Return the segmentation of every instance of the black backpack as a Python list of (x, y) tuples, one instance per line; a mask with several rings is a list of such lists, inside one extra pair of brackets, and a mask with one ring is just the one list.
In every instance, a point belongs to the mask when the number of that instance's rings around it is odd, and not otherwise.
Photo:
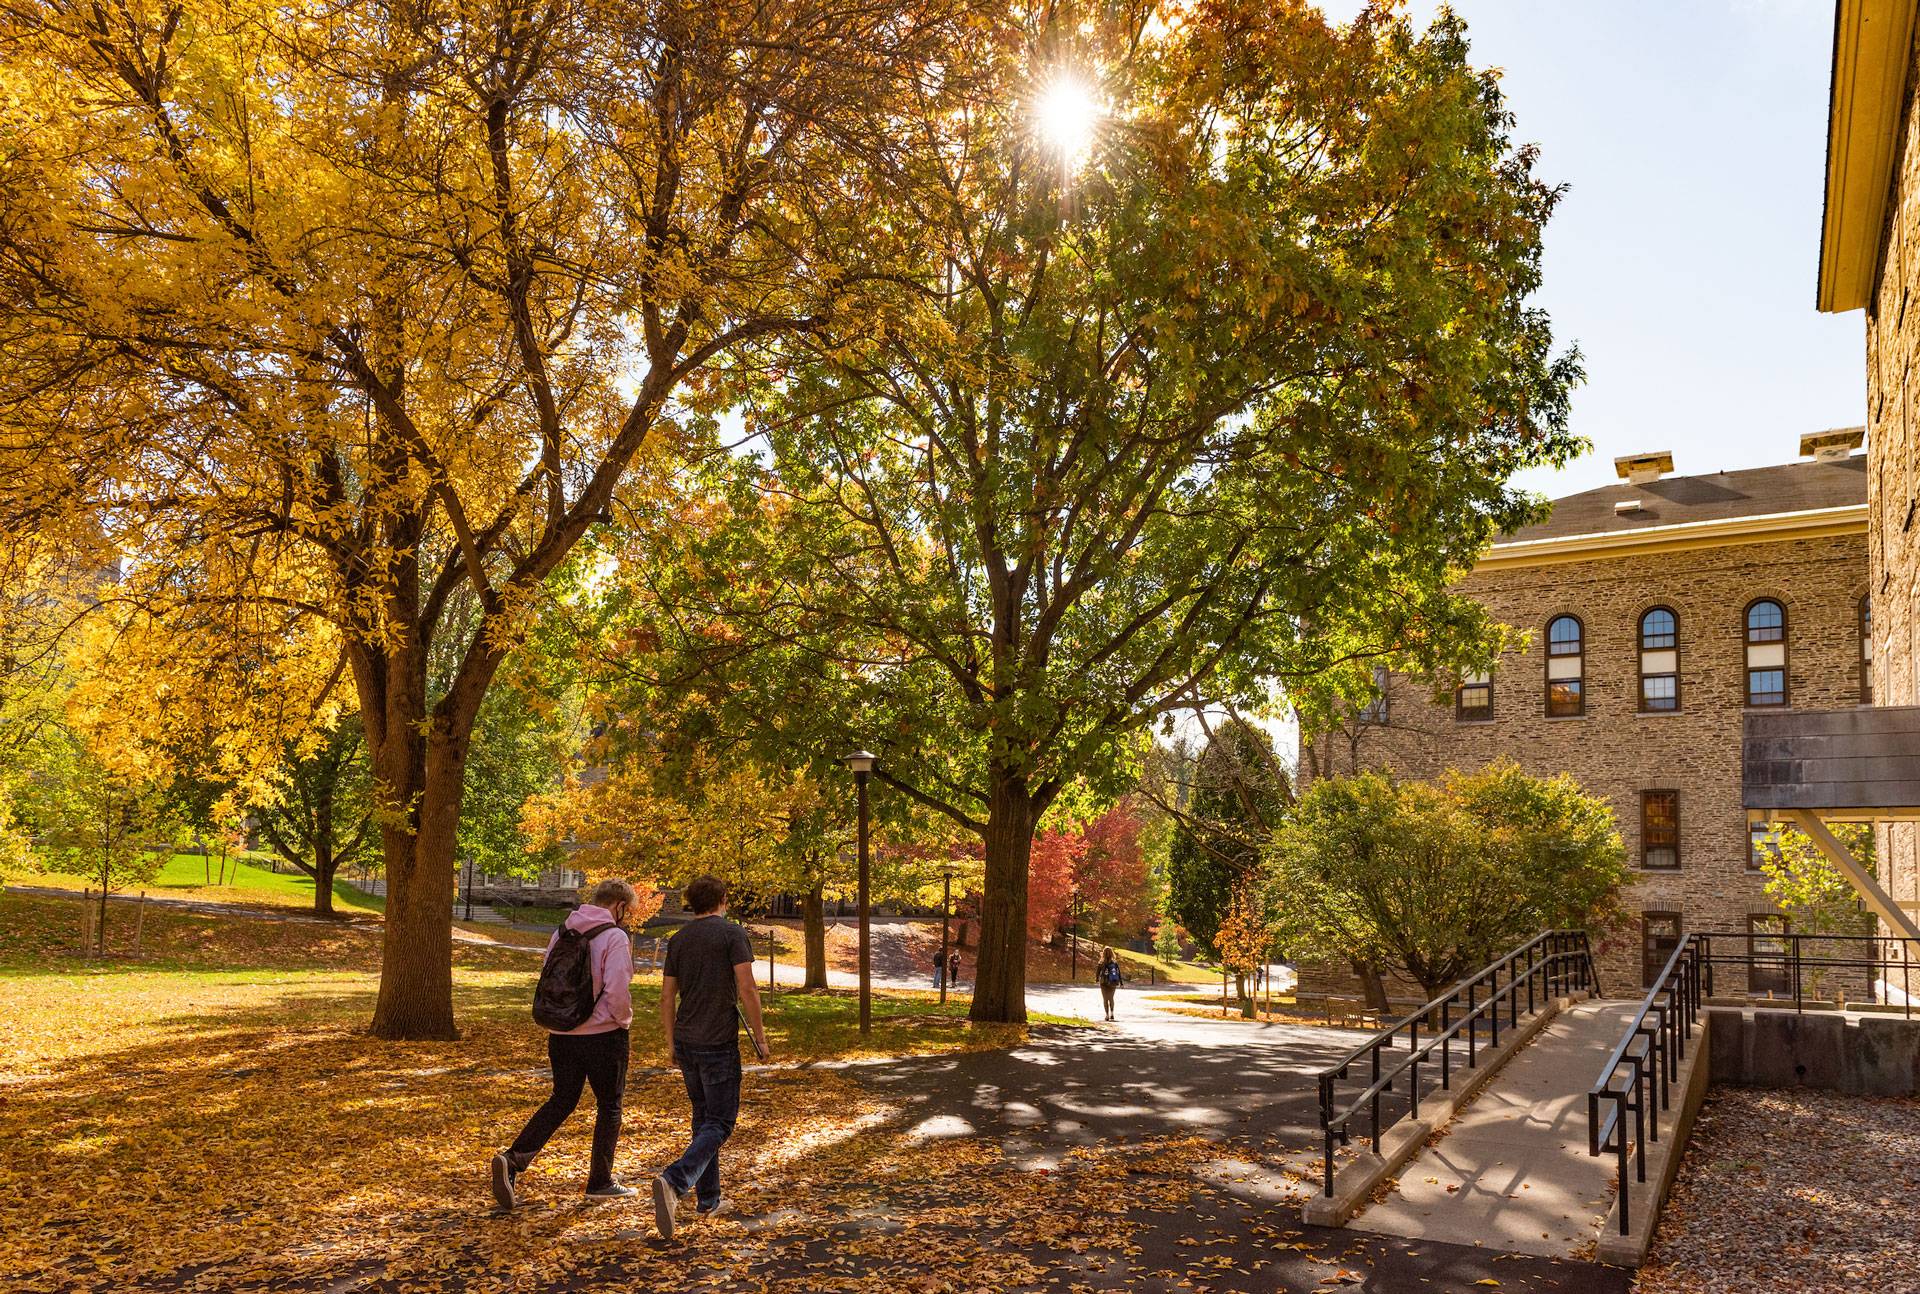
[(532, 1014), (536, 1023), (551, 1031), (566, 1032), (583, 1025), (591, 1016), (598, 1000), (594, 992), (590, 945), (599, 934), (614, 927), (613, 923), (606, 923), (581, 931), (563, 926), (542, 968), (534, 995)]

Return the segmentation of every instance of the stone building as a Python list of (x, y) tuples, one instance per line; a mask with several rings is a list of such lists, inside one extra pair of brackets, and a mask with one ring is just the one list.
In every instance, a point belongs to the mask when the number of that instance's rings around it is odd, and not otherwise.
[[(1817, 290), (1818, 309), (1835, 313), (1865, 309), (1868, 454), (1869, 574), (1874, 614), (1873, 700), (1887, 706), (1920, 705), (1920, 109), (1915, 0), (1840, 0), (1836, 9), (1827, 163)], [(1893, 898), (1913, 911), (1920, 903), (1920, 826), (1901, 824), (1879, 828), (1878, 877)]]
[[(1601, 972), (1608, 992), (1624, 992), (1657, 971), (1681, 929), (1749, 931), (1761, 953), (1783, 919), (1763, 891), (1758, 855), (1768, 846), (1764, 828), (1750, 833), (1741, 787), (1741, 718), (1750, 707), (1837, 708), (1860, 704), (1865, 686), (1868, 473), (1859, 428), (1804, 437), (1802, 462), (1708, 475), (1674, 476), (1670, 455), (1652, 453), (1616, 461), (1623, 483), (1557, 500), (1548, 519), (1496, 542), (1459, 586), (1528, 638), (1485, 677), (1463, 680), (1447, 694), (1417, 679), (1388, 678), (1385, 698), (1338, 731), (1319, 735), (1300, 752), (1302, 778), (1380, 766), (1417, 778), (1510, 757), (1537, 775), (1567, 772), (1612, 803), (1635, 877), (1626, 899), (1630, 924), (1602, 939)], [(1751, 989), (1777, 987), (1763, 970)]]

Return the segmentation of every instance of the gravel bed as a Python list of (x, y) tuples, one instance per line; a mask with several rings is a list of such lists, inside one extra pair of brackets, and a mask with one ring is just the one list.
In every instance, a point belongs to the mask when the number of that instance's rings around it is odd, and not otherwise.
[(1637, 1288), (1643, 1294), (1753, 1294), (1764, 1289), (1809, 1294), (1920, 1289), (1920, 1233), (1913, 1210), (1920, 1198), (1920, 1100), (1856, 1097), (1806, 1089), (1781, 1090), (1725, 1087), (1713, 1089), (1699, 1116), (1670, 1201)]

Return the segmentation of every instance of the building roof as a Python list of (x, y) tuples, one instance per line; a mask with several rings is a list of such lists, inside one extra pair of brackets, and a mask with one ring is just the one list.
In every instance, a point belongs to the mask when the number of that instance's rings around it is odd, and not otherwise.
[(1837, 0), (1830, 91), (1827, 158), (1816, 301), (1820, 311), (1843, 312), (1864, 307), (1871, 299), (1888, 201), (1894, 182), (1895, 155), (1904, 104), (1916, 5), (1913, 0)]
[[(1821, 511), (1836, 508), (1864, 508), (1867, 498), (1866, 455), (1859, 454), (1833, 461), (1808, 461), (1696, 476), (1674, 476), (1639, 484), (1620, 482), (1553, 501), (1548, 519), (1499, 538), (1494, 547), (1581, 536), (1627, 534), (1659, 527)], [(1619, 512), (1615, 505), (1633, 500), (1641, 502), (1639, 510)]]

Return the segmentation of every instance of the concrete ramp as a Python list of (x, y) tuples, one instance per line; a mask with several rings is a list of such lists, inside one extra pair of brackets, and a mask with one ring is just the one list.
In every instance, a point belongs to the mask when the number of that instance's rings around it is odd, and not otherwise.
[(1562, 1258), (1591, 1256), (1612, 1195), (1613, 1160), (1588, 1156), (1587, 1093), (1639, 1003), (1584, 1000), (1558, 1013), (1526, 1047), (1514, 1055), (1435, 1140), (1404, 1166), (1395, 1189), (1356, 1215), (1348, 1225), (1362, 1230)]

